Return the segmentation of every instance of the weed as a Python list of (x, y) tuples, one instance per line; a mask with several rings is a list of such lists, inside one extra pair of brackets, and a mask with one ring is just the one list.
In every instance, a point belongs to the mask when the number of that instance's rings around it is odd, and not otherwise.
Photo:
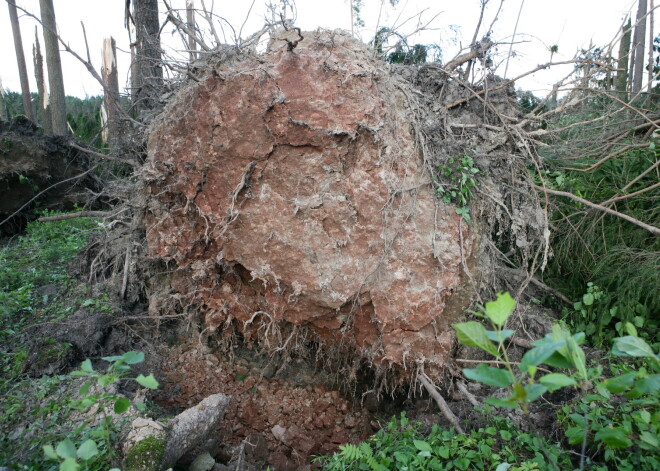
[(475, 175), (480, 172), (474, 165), (472, 157), (465, 155), (461, 157), (450, 158), (446, 164), (438, 166), (438, 174), (441, 181), (437, 182), (437, 187), (436, 191), (445, 203), (452, 203), (457, 206), (456, 213), (462, 216), (465, 221), (469, 224), (471, 222), (470, 211), (468, 205), (471, 199), (471, 190), (476, 184)]

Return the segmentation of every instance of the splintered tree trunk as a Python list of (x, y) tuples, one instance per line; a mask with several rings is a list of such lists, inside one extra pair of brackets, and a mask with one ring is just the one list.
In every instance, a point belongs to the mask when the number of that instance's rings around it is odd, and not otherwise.
[(641, 91), (644, 76), (645, 58), (646, 26), (647, 0), (639, 0), (634, 37), (635, 61), (632, 82), (631, 98), (634, 99), (637, 94)]
[(35, 75), (39, 97), (39, 106), (41, 111), (42, 123), (45, 134), (52, 135), (52, 124), (48, 93), (46, 90), (44, 77), (43, 62), (43, 57), (41, 51), (38, 35), (35, 26), (35, 44), (33, 48), (33, 56)]
[(4, 96), (4, 92), (1, 79), (0, 80), (0, 121), (5, 120), (3, 121), (8, 121), (8, 116)]
[[(195, 31), (195, 19), (194, 0), (186, 0), (186, 4), (187, 24), (188, 28), (191, 32)], [(190, 57), (190, 63), (194, 62), (196, 58), (196, 50), (197, 44), (192, 33), (188, 37), (188, 46)]]
[(617, 72), (615, 85), (615, 89), (621, 98), (625, 99), (625, 95), (627, 90), (628, 78), (628, 71), (631, 42), (631, 36), (632, 28), (630, 18), (624, 27), (619, 49), (617, 67)]
[(36, 122), (34, 110), (30, 95), (29, 83), (22, 41), (16, 6), (13, 0), (8, 0), (7, 3), (9, 10), (10, 21), (12, 29), (15, 48), (22, 94), (24, 112), (27, 117), (34, 122)]
[(64, 86), (58, 41), (55, 14), (52, 0), (40, 0), (41, 19), (43, 28), (50, 93), (50, 103), (53, 135), (67, 135), (66, 107)]
[(104, 141), (107, 142), (112, 154), (117, 148), (119, 139), (120, 125), (119, 90), (118, 76), (116, 56), (116, 46), (114, 38), (104, 38), (103, 47), (103, 59), (102, 76), (104, 84), (104, 105), (106, 116), (105, 128), (103, 132)]
[(161, 61), (161, 52), (159, 34), (158, 0), (133, 0), (133, 17), (135, 22), (136, 40), (132, 83), (135, 109), (138, 113), (142, 110), (153, 109), (157, 103), (157, 96), (162, 84), (163, 75)]

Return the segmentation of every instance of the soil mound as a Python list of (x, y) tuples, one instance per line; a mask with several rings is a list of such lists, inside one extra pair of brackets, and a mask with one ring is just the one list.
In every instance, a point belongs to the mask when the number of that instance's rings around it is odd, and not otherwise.
[[(210, 331), (227, 327), (274, 349), (284, 347), (304, 328), (325, 346), (341, 346), (357, 352), (374, 364), (408, 368), (417, 361), (442, 366), (448, 358), (452, 340), (450, 325), (458, 311), (450, 308), (454, 294), (462, 287), (462, 266), (472, 257), (476, 236), (451, 206), (435, 200), (433, 184), (412, 128), (414, 107), (408, 96), (409, 84), (389, 72), (365, 47), (339, 32), (308, 33), (294, 48), (284, 47), (213, 68), (205, 78), (180, 91), (154, 126), (149, 136), (148, 159), (142, 174), (147, 193), (146, 231), (149, 255), (173, 267), (170, 284), (178, 300), (199, 307)], [(150, 299), (153, 312), (164, 306), (161, 292)]]

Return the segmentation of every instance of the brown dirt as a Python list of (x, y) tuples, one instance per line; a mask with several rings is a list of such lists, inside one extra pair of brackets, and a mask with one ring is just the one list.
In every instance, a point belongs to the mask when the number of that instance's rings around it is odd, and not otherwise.
[(198, 347), (179, 347), (168, 350), (171, 357), (164, 359), (161, 373), (165, 381), (157, 400), (161, 406), (188, 408), (214, 393), (223, 393), (233, 397), (216, 437), (222, 445), (215, 451), (218, 461), (228, 461), (239, 444), (248, 438), (250, 442), (258, 441), (255, 437), (263, 436), (267, 446), (267, 464), (277, 471), (307, 469), (312, 455), (320, 455), (334, 452), (340, 444), (362, 441), (374, 432), (367, 409), (354, 406), (336, 390), (324, 385), (314, 384), (320, 380), (305, 365), (298, 362), (274, 370), (274, 366), (266, 361), (256, 365), (245, 357), (232, 362)]

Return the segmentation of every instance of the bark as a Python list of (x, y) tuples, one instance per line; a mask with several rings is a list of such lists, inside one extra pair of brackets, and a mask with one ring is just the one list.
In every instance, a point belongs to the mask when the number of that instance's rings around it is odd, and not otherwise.
[(642, 90), (642, 84), (644, 76), (645, 56), (644, 54), (646, 38), (646, 26), (647, 0), (639, 0), (639, 4), (637, 13), (634, 40), (635, 56), (634, 69), (632, 81), (632, 99)]
[(42, 123), (42, 127), (47, 135), (53, 135), (52, 126), (51, 111), (50, 109), (48, 93), (46, 90), (43, 66), (43, 57), (41, 51), (38, 35), (35, 26), (35, 44), (33, 47), (33, 55), (35, 75), (39, 97), (39, 106), (41, 111)]
[(20, 82), (21, 86), (24, 112), (27, 117), (34, 122), (36, 122), (34, 110), (30, 95), (29, 82), (21, 35), (16, 6), (13, 0), (9, 0), (7, 3), (9, 10), (9, 14), (13, 35), (15, 49), (19, 73)]
[(153, 109), (157, 103), (157, 96), (162, 84), (163, 74), (161, 60), (161, 51), (159, 33), (158, 0), (133, 0), (133, 17), (135, 22), (136, 40), (132, 82), (134, 101), (134, 106), (137, 112)]
[(103, 59), (102, 76), (104, 84), (104, 105), (106, 122), (103, 134), (103, 140), (108, 143), (111, 153), (115, 153), (117, 149), (120, 135), (120, 124), (119, 87), (116, 54), (116, 46), (114, 38), (105, 38), (103, 44)]
[(623, 29), (623, 33), (619, 48), (615, 89), (622, 98), (624, 97), (627, 90), (628, 80), (628, 75), (629, 59), (631, 43), (632, 27), (630, 18)]
[(55, 135), (67, 135), (67, 127), (65, 93), (57, 33), (55, 13), (52, 0), (40, 0), (40, 7), (46, 55), (46, 60), (48, 72), (50, 93), (50, 103), (53, 133)]
[[(190, 32), (196, 31), (195, 19), (194, 0), (187, 0), (186, 3), (187, 25)], [(191, 63), (195, 61), (197, 56), (196, 52), (197, 46), (195, 39), (193, 34), (189, 33), (188, 42), (188, 46), (190, 57), (190, 61)]]

